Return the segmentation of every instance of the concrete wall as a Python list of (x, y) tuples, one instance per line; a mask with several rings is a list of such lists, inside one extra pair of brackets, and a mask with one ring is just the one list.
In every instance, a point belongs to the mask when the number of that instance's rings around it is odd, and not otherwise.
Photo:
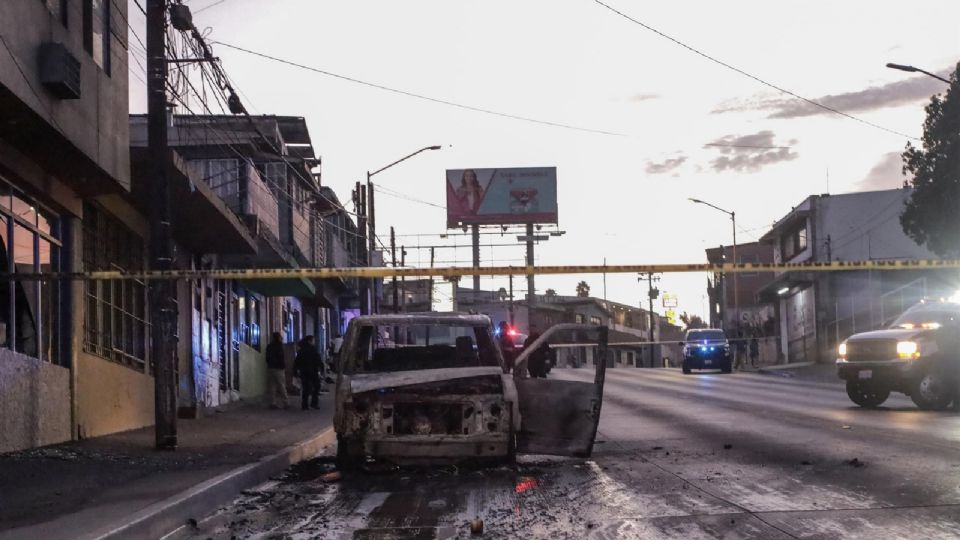
[[(0, 53), (0, 85), (9, 89), (34, 111), (60, 130), (71, 143), (122, 185), (130, 189), (128, 102), (127, 33), (126, 18), (127, 2), (111, 2), (112, 20), (111, 58), (112, 64), (109, 75), (95, 64), (90, 54), (84, 50), (82, 38), (82, 2), (68, 1), (68, 27), (64, 27), (39, 0), (35, 0), (0, 1), (0, 30), (12, 54)], [(81, 63), (81, 99), (59, 100), (44, 89), (39, 80), (37, 61), (39, 46), (45, 42), (61, 42)]]
[(148, 426), (154, 424), (154, 378), (131, 368), (82, 352), (77, 355), (76, 362), (77, 413), (76, 428), (78, 435), (83, 438), (92, 437)]
[(266, 391), (267, 370), (264, 353), (260, 352), (244, 343), (240, 343), (240, 397), (244, 400), (250, 400), (257, 399), (263, 396)]
[(0, 453), (61, 442), (71, 438), (70, 419), (70, 373), (68, 369), (5, 349), (0, 349)]
[(900, 225), (899, 216), (911, 194), (911, 189), (888, 190), (838, 195), (819, 198), (817, 209), (817, 234), (820, 245), (818, 249), (818, 259), (826, 261), (826, 251), (823, 244), (829, 234), (831, 239), (831, 255), (834, 260), (928, 259), (937, 257), (923, 247), (918, 245), (904, 233)]

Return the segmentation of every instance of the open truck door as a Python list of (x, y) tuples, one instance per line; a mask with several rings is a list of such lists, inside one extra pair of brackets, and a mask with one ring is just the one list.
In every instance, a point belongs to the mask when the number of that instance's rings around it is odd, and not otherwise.
[[(519, 428), (516, 432), (516, 449), (518, 453), (541, 454), (578, 457), (589, 457), (592, 451), (600, 416), (606, 365), (608, 330), (606, 326), (575, 324), (559, 324), (550, 328), (517, 357), (513, 376), (518, 395), (520, 418)], [(596, 342), (595, 373), (593, 381), (586, 382), (555, 379), (531, 378), (527, 377), (527, 360), (539, 347), (545, 347), (565, 334), (577, 336), (589, 335), (591, 343)]]

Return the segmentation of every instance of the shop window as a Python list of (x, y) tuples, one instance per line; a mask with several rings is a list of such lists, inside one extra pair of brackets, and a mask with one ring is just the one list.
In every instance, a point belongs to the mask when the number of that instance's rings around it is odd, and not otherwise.
[[(146, 367), (149, 335), (147, 285), (141, 280), (89, 280), (85, 282), (84, 351), (141, 371)], [(144, 269), (145, 248), (143, 239), (99, 206), (88, 202), (84, 207), (83, 228), (83, 263), (85, 271), (114, 270), (135, 271)]]

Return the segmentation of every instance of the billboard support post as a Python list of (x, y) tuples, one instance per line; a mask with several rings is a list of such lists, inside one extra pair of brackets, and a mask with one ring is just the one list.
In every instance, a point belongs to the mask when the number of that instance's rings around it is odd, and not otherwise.
[[(479, 268), (480, 264), (480, 237), (479, 224), (472, 224), (472, 241), (473, 263), (473, 268)], [(480, 275), (476, 274), (473, 277), (474, 302), (476, 300), (476, 293), (480, 291)]]
[(532, 271), (534, 264), (534, 227), (533, 223), (526, 223), (526, 266), (528, 267), (527, 282), (527, 296), (528, 308), (534, 303), (535, 289), (535, 277)]

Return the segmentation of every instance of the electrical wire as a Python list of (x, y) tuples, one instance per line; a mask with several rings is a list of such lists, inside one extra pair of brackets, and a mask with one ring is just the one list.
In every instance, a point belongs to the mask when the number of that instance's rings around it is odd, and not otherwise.
[(919, 138), (908, 135), (838, 110), (798, 94), (782, 87), (774, 84), (714, 57), (679, 40), (621, 11), (600, 0), (592, 0), (597, 4), (627, 20), (636, 24), (672, 42), (677, 45), (690, 51), (708, 60), (780, 92), (832, 113), (836, 114), (882, 131), (910, 139), (919, 140)]
[(320, 74), (361, 85), (434, 103), (495, 116), (577, 131), (591, 133), (622, 137), (628, 136), (627, 134), (604, 130), (590, 128), (496, 111), (495, 110), (464, 104), (379, 84), (309, 66), (221, 41), (215, 41), (214, 43), (255, 56)]

